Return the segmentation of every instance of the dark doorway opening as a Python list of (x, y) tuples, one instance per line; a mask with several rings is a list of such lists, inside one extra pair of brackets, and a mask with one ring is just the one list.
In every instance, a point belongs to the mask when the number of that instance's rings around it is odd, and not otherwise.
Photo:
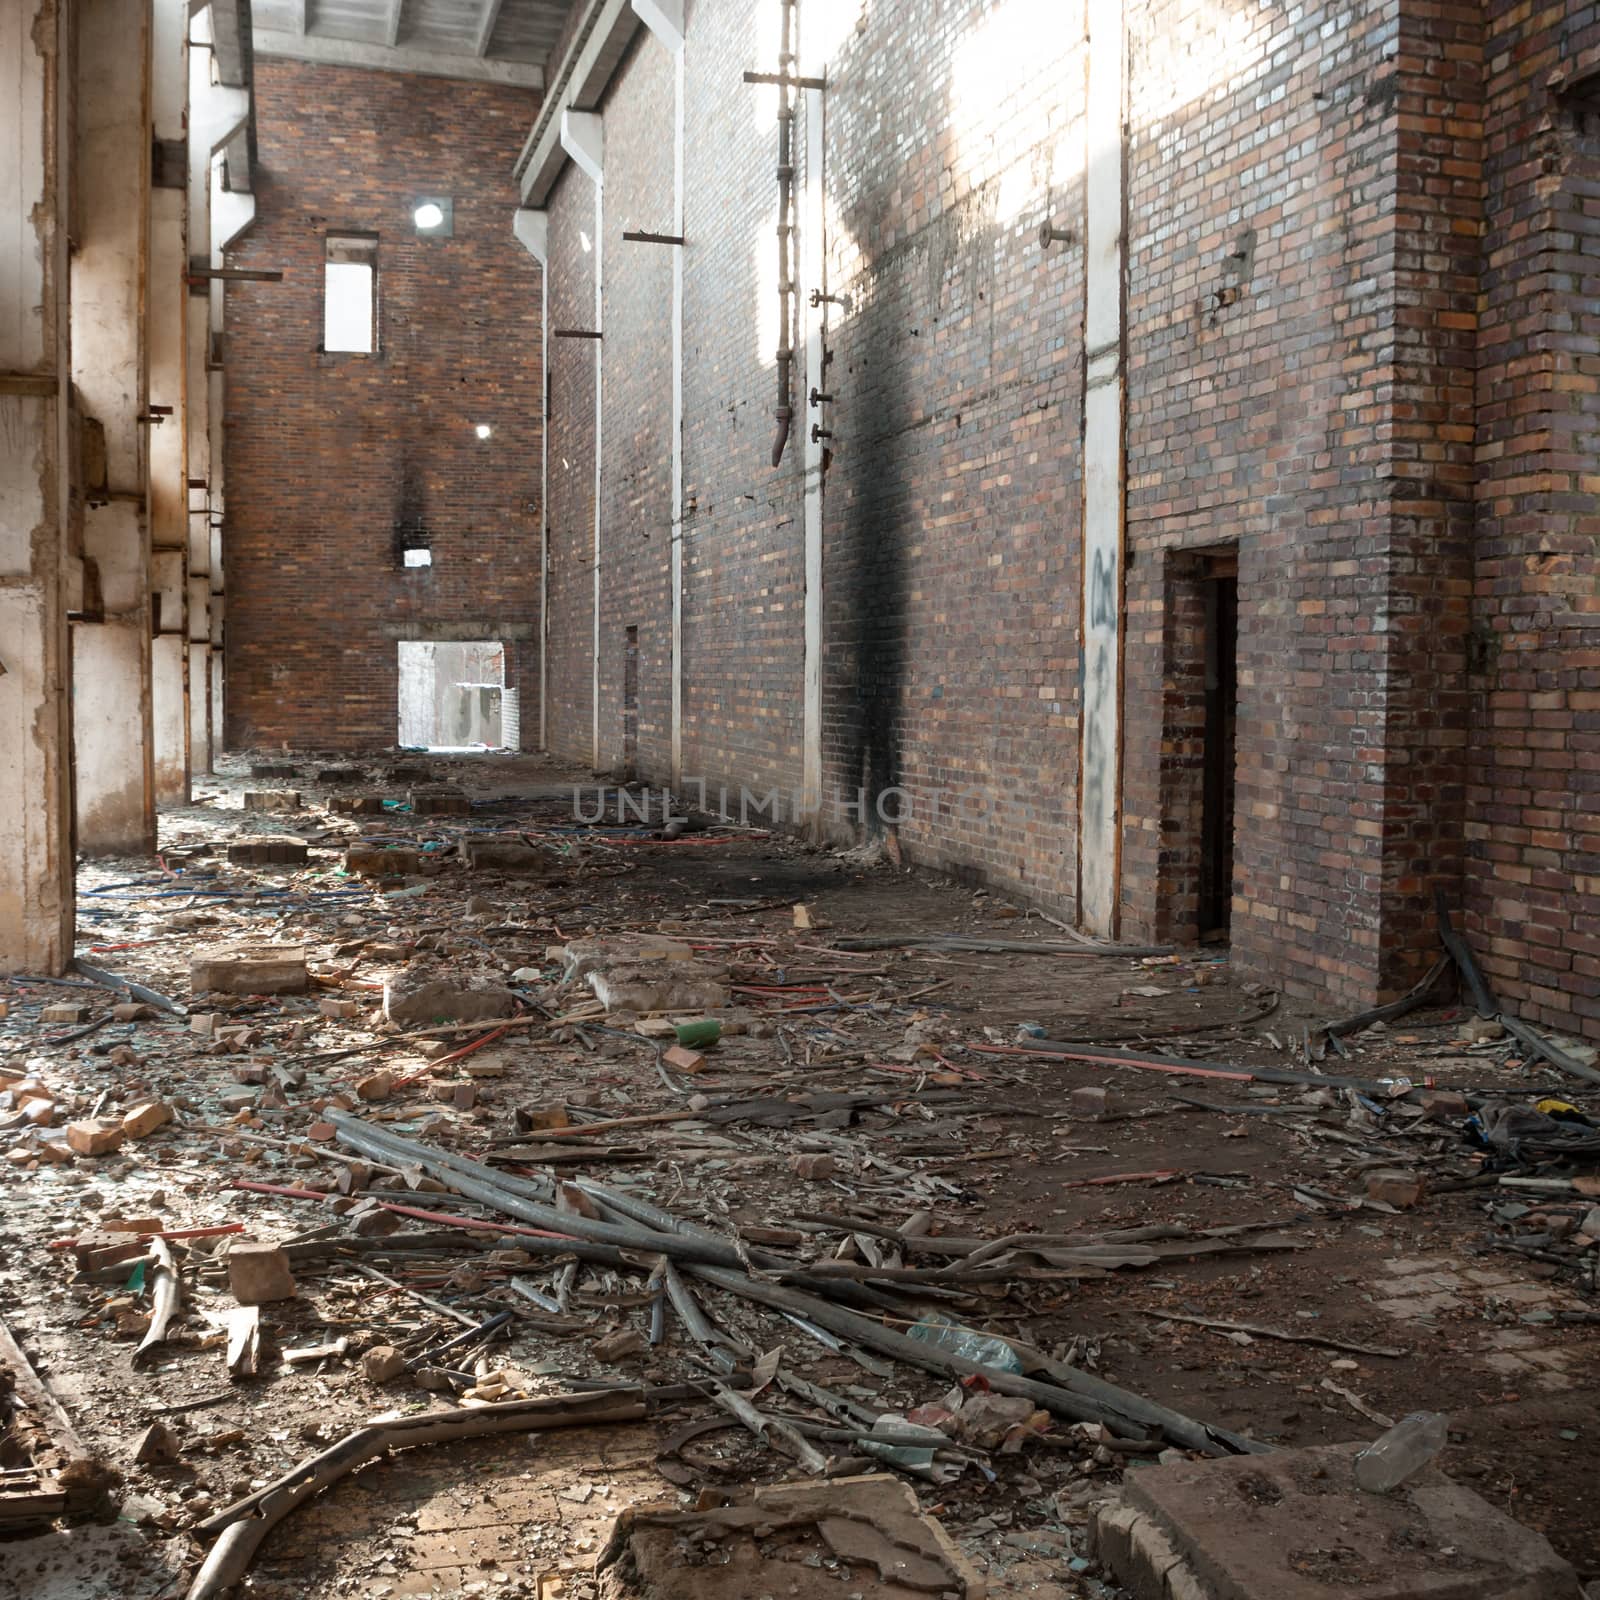
[(1205, 616), (1204, 717), (1198, 932), (1201, 939), (1226, 939), (1230, 923), (1233, 869), (1236, 755), (1238, 603), (1236, 559), (1231, 555), (1211, 557), (1204, 580)]
[(638, 677), (639, 655), (637, 626), (627, 626), (625, 634), (625, 652), (623, 678), (623, 764), (627, 780), (632, 781), (637, 775), (638, 745)]

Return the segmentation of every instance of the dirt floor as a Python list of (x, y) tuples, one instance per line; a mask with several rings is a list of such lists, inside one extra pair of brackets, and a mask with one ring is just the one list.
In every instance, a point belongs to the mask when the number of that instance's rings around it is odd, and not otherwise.
[[(694, 1299), (740, 1354), (719, 1364), (664, 1294), (660, 1257), (641, 1249), (614, 1265), (526, 1251), (554, 1245), (405, 1161), (363, 1157), (328, 1119), (332, 1111), (528, 1179), (569, 1215), (598, 1214), (588, 1180), (732, 1241), (762, 1283), (805, 1269), (873, 1296), (884, 1328), (957, 1321), (1012, 1343), (1037, 1377), (1084, 1373), (1266, 1446), (1363, 1439), (1420, 1407), (1449, 1413), (1443, 1468), (1549, 1539), (1586, 1579), (1600, 1574), (1600, 1410), (1587, 1367), (1600, 1300), (1596, 1160), (1484, 1154), (1448, 1090), (1600, 1109), (1593, 1087), (1541, 1065), (1467, 1008), (1425, 1009), (1327, 1045), (1315, 1019), (1232, 976), (1225, 949), (1108, 955), (1019, 907), (896, 866), (875, 851), (840, 853), (738, 827), (576, 822), (571, 777), (536, 757), (378, 762), (339, 777), (301, 758), (292, 777), (252, 777), (241, 759), (162, 819), (160, 858), (82, 865), (78, 956), (177, 1005), (111, 1021), (123, 992), (22, 978), (0, 980), (1, 1319), (88, 1445), (123, 1476), (115, 1520), (0, 1543), (0, 1599), (182, 1595), (211, 1539), (198, 1524), (373, 1418), (555, 1394), (594, 1382), (676, 1390), (639, 1421), (419, 1447), (360, 1467), (269, 1533), (240, 1592), (257, 1596), (558, 1595), (595, 1558), (622, 1508), (807, 1476), (795, 1450), (820, 1450), (832, 1472), (901, 1469), (997, 1596), (1114, 1596), (1083, 1556), (1087, 1505), (1160, 1451), (1045, 1412), (1013, 1416), (973, 1384), (890, 1360), (683, 1273)], [(632, 979), (710, 969), (727, 1005), (602, 1006), (584, 976), (565, 978), (561, 947), (630, 933), (693, 948), (638, 958)], [(294, 1297), (262, 1304), (256, 1375), (229, 1376), (230, 1252), (241, 1234), (297, 1246)], [(304, 946), (305, 993), (191, 993), (190, 959), (240, 943)], [(169, 1231), (182, 1299), (165, 1338), (136, 1360), (160, 1274), (149, 1245), (100, 1266), (119, 1219)], [(420, 970), (470, 990), (508, 992), (507, 1011), (421, 1035), (452, 1003), (421, 998), (412, 1022), (385, 1020)], [(118, 1119), (153, 1101), (172, 1119), (95, 1157), (72, 1154), (67, 1125)], [(951, 1436), (948, 1450), (862, 1446), (873, 1418), (905, 1418)], [(1026, 941), (1045, 951), (839, 947), (871, 935)], [(812, 1435), (755, 1435), (713, 1398), (720, 1382)], [(344, 851), (359, 841), (421, 851), (395, 878), (347, 874)], [(462, 786), (469, 810), (417, 815), (403, 769)], [(303, 865), (229, 861), (244, 836), (306, 842)], [(538, 871), (469, 865), (460, 847), (518, 846)], [(671, 1056), (678, 1021), (720, 1020), (721, 1041)], [(1261, 1083), (1249, 1071), (1284, 1068), (1368, 1085)], [(290, 809), (245, 812), (245, 791), (297, 789)], [(379, 1383), (362, 1356), (395, 1347), (410, 1369)], [(138, 1464), (134, 1449), (157, 1422), (172, 1460)], [(435, 1347), (508, 1310), (509, 1324), (441, 1355)], [(385, 795), (381, 813), (333, 811), (331, 798)], [(1073, 1048), (1132, 1052), (1145, 1066), (1070, 1058)], [(1233, 1077), (1158, 1069), (1170, 1057), (1205, 1060)], [(965, 1260), (972, 1244), (1047, 1234)], [(865, 1590), (830, 1556), (839, 1595)]]

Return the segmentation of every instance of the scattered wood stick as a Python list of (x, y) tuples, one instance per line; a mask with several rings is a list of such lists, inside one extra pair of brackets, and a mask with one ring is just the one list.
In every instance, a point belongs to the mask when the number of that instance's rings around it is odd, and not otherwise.
[(1139, 1314), (1153, 1319), (1188, 1324), (1210, 1330), (1237, 1332), (1280, 1341), (1298, 1343), (1387, 1358), (1401, 1358), (1409, 1352), (1404, 1348), (1364, 1344), (1318, 1334), (1286, 1331), (1255, 1324), (1206, 1318), (1150, 1308), (1134, 1307)]

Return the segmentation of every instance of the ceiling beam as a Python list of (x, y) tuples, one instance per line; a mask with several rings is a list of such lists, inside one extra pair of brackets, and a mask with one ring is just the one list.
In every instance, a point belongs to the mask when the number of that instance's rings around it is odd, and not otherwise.
[(255, 55), (299, 60), (319, 64), (366, 68), (486, 82), (537, 90), (544, 88), (544, 69), (536, 64), (444, 52), (434, 49), (397, 47), (267, 29), (256, 29), (253, 41)]
[(385, 43), (391, 49), (395, 48), (399, 42), (405, 0), (389, 0), (388, 11), (385, 24)]
[(288, 17), (289, 31), (301, 37), (305, 36), (308, 30), (308, 0), (289, 0), (284, 9)]
[(475, 38), (475, 54), (479, 57), (486, 57), (504, 0), (484, 0)]

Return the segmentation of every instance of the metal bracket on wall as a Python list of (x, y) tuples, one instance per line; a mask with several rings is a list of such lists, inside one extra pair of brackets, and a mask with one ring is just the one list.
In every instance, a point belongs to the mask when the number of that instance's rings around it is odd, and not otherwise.
[(603, 336), (601, 332), (593, 330), (561, 329), (552, 330), (552, 337), (559, 338), (601, 340)]
[(826, 90), (827, 84), (826, 78), (746, 71), (743, 75), (743, 79), (746, 83), (815, 90)]
[(626, 242), (639, 242), (682, 246), (685, 242), (684, 236), (645, 231), (624, 230), (622, 237)]

